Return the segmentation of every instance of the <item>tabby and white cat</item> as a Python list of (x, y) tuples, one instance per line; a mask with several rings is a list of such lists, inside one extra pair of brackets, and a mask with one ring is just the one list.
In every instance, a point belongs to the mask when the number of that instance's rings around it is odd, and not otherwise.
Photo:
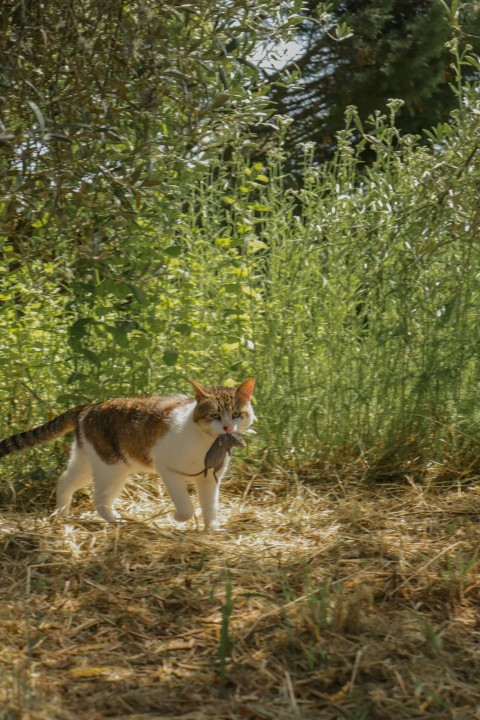
[[(108, 522), (114, 522), (120, 517), (112, 506), (132, 472), (156, 472), (160, 474), (176, 509), (174, 517), (179, 521), (185, 521), (192, 517), (194, 511), (187, 487), (187, 476), (202, 469), (205, 455), (215, 438), (222, 433), (245, 432), (255, 418), (250, 401), (254, 387), (254, 379), (248, 379), (236, 387), (207, 386), (191, 381), (195, 394), (194, 398), (182, 395), (111, 399), (97, 404), (88, 404), (75, 407), (41, 426), (0, 441), (0, 457), (60, 437), (73, 430), (76, 436), (67, 468), (57, 482), (57, 513), (64, 515), (69, 512), (73, 493), (93, 481), (93, 494), (96, 511)], [(206, 477), (194, 478), (206, 530), (215, 530), (218, 526), (218, 485), (211, 470)], [(220, 480), (228, 464), (228, 458), (217, 476)]]

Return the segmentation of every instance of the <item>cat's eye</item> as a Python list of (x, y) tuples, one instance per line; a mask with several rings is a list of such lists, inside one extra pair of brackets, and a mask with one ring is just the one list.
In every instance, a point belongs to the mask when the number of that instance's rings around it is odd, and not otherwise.
[(222, 417), (218, 414), (211, 414), (210, 416), (212, 420), (220, 420), (221, 418)]
[(239, 419), (237, 418), (241, 417), (242, 413), (238, 412), (236, 412), (232, 414), (232, 418), (235, 419)]

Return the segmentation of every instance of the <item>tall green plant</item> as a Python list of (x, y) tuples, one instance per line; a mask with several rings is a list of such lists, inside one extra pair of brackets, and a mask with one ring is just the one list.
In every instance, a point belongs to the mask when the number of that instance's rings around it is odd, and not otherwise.
[[(205, 382), (234, 382), (248, 375), (256, 376), (258, 450), (296, 462), (322, 457), (340, 458), (353, 453), (367, 458), (399, 448), (407, 448), (403, 470), (420, 457), (425, 465), (454, 455), (474, 433), (478, 422), (479, 330), (478, 251), (479, 101), (477, 89), (464, 87), (464, 105), (451, 122), (432, 129), (429, 146), (420, 145), (414, 136), (401, 136), (394, 122), (399, 103), (390, 102), (387, 114), (375, 113), (364, 125), (351, 107), (335, 159), (319, 168), (312, 163), (310, 147), (305, 148), (305, 185), (293, 191), (284, 175), (283, 147), (273, 148), (264, 164), (250, 162), (238, 151), (229, 164), (214, 160), (201, 172), (191, 170), (189, 182), (171, 191), (169, 212), (159, 216), (149, 203), (125, 235), (118, 235), (116, 252), (100, 253), (90, 272), (77, 272), (79, 260), (72, 252), (46, 265), (34, 261), (5, 266), (1, 300), (4, 314), (0, 355), (5, 371), (0, 387), (4, 435), (73, 404), (121, 394), (186, 390), (187, 375)], [(362, 146), (369, 146), (369, 165), (363, 163)], [(352, 143), (354, 133), (363, 135), (361, 145)]]

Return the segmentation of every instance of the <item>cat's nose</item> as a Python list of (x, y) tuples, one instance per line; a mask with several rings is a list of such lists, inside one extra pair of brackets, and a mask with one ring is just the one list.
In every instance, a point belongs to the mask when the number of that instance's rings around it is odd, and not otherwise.
[(225, 433), (231, 433), (233, 429), (232, 425), (228, 424), (223, 426), (223, 429)]

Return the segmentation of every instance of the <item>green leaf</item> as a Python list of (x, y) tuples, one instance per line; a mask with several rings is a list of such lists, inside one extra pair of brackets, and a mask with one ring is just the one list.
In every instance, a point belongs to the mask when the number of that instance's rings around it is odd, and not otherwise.
[(238, 293), (239, 289), (239, 284), (237, 283), (223, 283), (222, 288), (225, 292), (234, 293)]
[(27, 103), (33, 112), (36, 118), (41, 130), (44, 131), (45, 127), (45, 120), (43, 115), (40, 109), (37, 104), (33, 101), (27, 99)]
[(249, 286), (242, 286), (242, 292), (247, 295), (257, 300), (261, 300), (262, 297), (261, 294)]
[(179, 257), (182, 253), (182, 249), (180, 246), (176, 245), (172, 245), (168, 247), (167, 247), (164, 252), (169, 256), (173, 258), (175, 258)]
[(190, 335), (193, 329), (191, 325), (186, 323), (179, 323), (174, 326), (175, 330), (181, 334), (186, 336)]
[(235, 244), (235, 240), (233, 238), (229, 237), (220, 237), (215, 239), (215, 244), (220, 247), (228, 248)]
[(71, 337), (77, 340), (82, 339), (86, 334), (88, 325), (92, 324), (94, 321), (90, 318), (81, 318), (72, 323), (74, 324), (69, 327), (68, 331)]
[(178, 359), (179, 354), (178, 351), (174, 350), (166, 350), (163, 354), (163, 359), (164, 363), (168, 366), (174, 366), (176, 363)]
[(141, 335), (130, 338), (130, 345), (133, 345), (136, 350), (145, 350), (150, 348), (152, 342), (150, 337), (147, 335)]
[(249, 239), (246, 243), (249, 247), (255, 250), (264, 250), (268, 249), (268, 245), (264, 242), (260, 240), (256, 239)]
[(129, 285), (130, 289), (133, 295), (138, 302), (143, 303), (146, 301), (147, 297), (145, 291), (141, 288), (137, 286), (133, 285)]
[(83, 356), (93, 364), (99, 366), (101, 363), (100, 357), (97, 354), (90, 350), (86, 348), (81, 348), (80, 351)]
[(58, 133), (49, 133), (43, 138), (47, 141), (51, 143), (54, 142), (63, 142), (69, 144), (73, 144), (73, 143), (72, 139), (65, 135)]
[(115, 281), (109, 278), (102, 280), (102, 281), (98, 287), (97, 292), (100, 296), (104, 297), (110, 294), (119, 299), (123, 299), (133, 292), (131, 285), (122, 281)]
[(40, 228), (45, 226), (49, 223), (50, 213), (47, 212), (39, 219), (31, 223), (31, 226), (35, 228)]
[(133, 320), (127, 319), (123, 319), (117, 321), (115, 325), (115, 329), (123, 333), (127, 333), (139, 327), (137, 322)]
[(89, 378), (89, 376), (79, 371), (73, 371), (69, 376), (66, 381), (66, 384), (72, 384), (77, 381), (80, 380), (84, 380)]
[(226, 104), (230, 97), (231, 96), (227, 93), (223, 92), (224, 93), (219, 93), (213, 100), (211, 103), (210, 107), (213, 109), (220, 107)]
[(358, 131), (363, 135), (364, 131), (363, 125), (357, 112), (355, 111), (353, 114), (353, 120), (356, 127)]
[(129, 340), (128, 335), (120, 332), (116, 332), (115, 334), (114, 332), (114, 339), (116, 343), (116, 344), (123, 348), (125, 348), (129, 347)]

